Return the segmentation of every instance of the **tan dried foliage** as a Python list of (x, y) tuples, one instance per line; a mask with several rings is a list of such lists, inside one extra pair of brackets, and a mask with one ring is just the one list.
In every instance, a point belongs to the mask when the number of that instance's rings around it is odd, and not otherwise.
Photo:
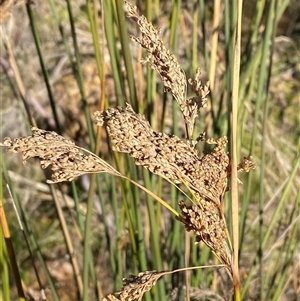
[(24, 0), (1, 0), (0, 3), (0, 23), (4, 23), (4, 22), (8, 21), (11, 16), (11, 12), (10, 12), (13, 7), (21, 4), (24, 3)]
[(51, 131), (45, 131), (32, 126), (32, 136), (12, 139), (7, 137), (4, 140), (2, 145), (7, 147), (7, 151), (11, 153), (22, 153), (23, 164), (30, 158), (35, 157), (39, 157), (41, 160), (40, 164), (43, 169), (50, 167), (52, 171), (52, 181), (48, 180), (47, 183), (54, 183), (66, 181), (72, 181), (74, 178), (87, 173), (94, 173), (107, 172), (116, 175), (120, 174), (108, 164), (100, 158), (92, 153), (75, 145), (75, 143)]

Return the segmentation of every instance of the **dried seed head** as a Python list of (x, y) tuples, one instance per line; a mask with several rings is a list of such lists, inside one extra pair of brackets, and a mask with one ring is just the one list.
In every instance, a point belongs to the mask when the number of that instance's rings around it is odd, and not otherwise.
[(82, 148), (78, 147), (71, 141), (61, 136), (54, 132), (46, 131), (33, 127), (32, 128), (32, 136), (20, 138), (16, 138), (12, 141), (9, 137), (4, 139), (3, 146), (7, 147), (8, 152), (22, 154), (23, 163), (25, 163), (27, 159), (34, 157), (39, 157), (41, 160), (40, 164), (43, 169), (50, 167), (53, 173), (52, 176), (52, 181), (48, 180), (47, 183), (53, 183), (65, 181), (71, 181), (76, 177), (86, 173), (107, 172), (117, 175), (119, 174), (104, 161), (95, 155)]
[(198, 115), (201, 108), (205, 108), (207, 105), (207, 96), (210, 92), (209, 87), (209, 82), (206, 83), (204, 87), (203, 86), (200, 78), (201, 72), (200, 73), (200, 68), (198, 68), (194, 80), (189, 78), (188, 83), (191, 85), (196, 96), (190, 98), (186, 101), (186, 105), (182, 107), (182, 111), (184, 116), (185, 116), (185, 121), (187, 125), (188, 135), (188, 137), (193, 137), (193, 130), (195, 122), (195, 120)]
[(231, 255), (227, 244), (226, 237), (226, 226), (223, 219), (214, 211), (207, 210), (207, 208), (196, 205), (190, 206), (186, 205), (182, 200), (179, 205), (182, 212), (182, 216), (178, 218), (182, 223), (184, 223), (187, 231), (193, 231), (196, 236), (196, 242), (203, 241), (207, 246), (213, 250), (216, 255), (220, 258), (222, 262), (230, 268), (231, 264)]
[(221, 202), (227, 187), (228, 170), (230, 164), (228, 155), (224, 148), (227, 146), (227, 138), (223, 137), (218, 139), (209, 139), (208, 143), (217, 145), (211, 153), (199, 157), (196, 150), (177, 137), (168, 135), (154, 131), (144, 117), (134, 112), (130, 105), (125, 108), (118, 107), (101, 112), (94, 112), (96, 124), (105, 126), (112, 142), (114, 150), (121, 152), (129, 153), (134, 159), (137, 165), (141, 165), (153, 173), (163, 177), (176, 184), (181, 183), (187, 186), (194, 196), (197, 204), (196, 206), (187, 206), (182, 202), (180, 206), (182, 210), (183, 216), (180, 220), (186, 225), (187, 230), (193, 230), (196, 234), (198, 241), (202, 240), (215, 252), (224, 263), (230, 266), (230, 252), (226, 240), (226, 226), (221, 211)]
[(152, 68), (158, 72), (163, 82), (166, 91), (171, 92), (179, 104), (180, 109), (183, 115), (186, 124), (187, 132), (187, 137), (191, 142), (193, 135), (193, 131), (195, 120), (201, 108), (206, 106), (207, 100), (206, 96), (209, 92), (209, 82), (203, 88), (200, 77), (200, 69), (197, 70), (194, 80), (189, 79), (189, 84), (191, 85), (196, 96), (186, 100), (187, 81), (185, 73), (179, 64), (176, 57), (168, 51), (159, 35), (160, 33), (159, 29), (154, 28), (153, 26), (145, 17), (138, 14), (137, 7), (132, 5), (130, 1), (124, 1), (128, 17), (133, 19), (138, 25), (142, 34), (142, 38), (130, 37), (148, 51), (149, 55), (141, 62), (148, 63)]
[(227, 140), (223, 138), (216, 140), (217, 146), (212, 153), (199, 157), (195, 149), (177, 137), (154, 131), (144, 117), (134, 112), (130, 105), (125, 108), (120, 107), (100, 112), (95, 112), (94, 116), (97, 125), (105, 125), (109, 134), (114, 150), (127, 153), (134, 158), (137, 165), (141, 165), (153, 173), (163, 177), (176, 184), (182, 183), (190, 188), (197, 199), (205, 198), (219, 206), (227, 186), (227, 171), (229, 163), (229, 159), (227, 154), (222, 148)]
[(117, 300), (124, 301), (141, 301), (143, 296), (145, 292), (149, 291), (156, 283), (159, 278), (164, 274), (163, 272), (153, 271), (144, 271), (146, 272), (139, 273), (138, 276), (131, 275), (128, 279), (124, 278), (123, 281), (123, 287), (121, 291), (110, 295), (103, 299), (103, 301), (113, 301)]
[(186, 86), (186, 77), (175, 56), (169, 52), (164, 45), (159, 35), (159, 29), (154, 28), (153, 26), (145, 17), (138, 14), (137, 7), (132, 5), (129, 1), (124, 1), (127, 13), (127, 17), (132, 18), (138, 25), (142, 34), (141, 38), (130, 37), (148, 51), (149, 55), (143, 61), (143, 63), (149, 63), (151, 67), (159, 73), (165, 87), (166, 91), (171, 92), (180, 105), (185, 102)]
[(238, 171), (241, 171), (248, 172), (253, 169), (255, 169), (256, 166), (254, 162), (253, 161), (253, 157), (251, 156), (247, 156), (249, 157), (244, 157), (242, 162), (238, 164), (237, 169), (238, 167)]

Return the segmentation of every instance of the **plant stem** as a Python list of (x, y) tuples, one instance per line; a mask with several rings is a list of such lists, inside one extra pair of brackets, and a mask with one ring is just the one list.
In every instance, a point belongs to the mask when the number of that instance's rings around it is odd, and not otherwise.
[(239, 86), (240, 61), (241, 45), (241, 32), (242, 10), (242, 0), (237, 0), (237, 16), (235, 28), (235, 38), (233, 68), (232, 95), (231, 122), (231, 191), (231, 196), (232, 224), (233, 246), (233, 254), (232, 271), (233, 275), (234, 295), (234, 300), (236, 301), (241, 300), (240, 293), (240, 283), (238, 262), (239, 236), (239, 228), (238, 193), (237, 162), (237, 117)]

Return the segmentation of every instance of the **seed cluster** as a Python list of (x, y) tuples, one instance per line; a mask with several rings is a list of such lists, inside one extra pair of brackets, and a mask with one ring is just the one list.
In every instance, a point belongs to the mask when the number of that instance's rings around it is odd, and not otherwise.
[(124, 1), (127, 17), (133, 19), (137, 23), (142, 34), (142, 38), (131, 37), (131, 39), (135, 41), (148, 51), (149, 55), (143, 60), (143, 63), (149, 63), (152, 68), (158, 72), (163, 82), (166, 91), (170, 91), (180, 104), (184, 102), (186, 90), (186, 78), (185, 73), (179, 64), (176, 57), (168, 51), (159, 35), (160, 33), (159, 29), (155, 28), (144, 16), (140, 16), (137, 10), (137, 7), (132, 5), (129, 1)]
[(126, 108), (119, 107), (115, 108), (111, 108), (102, 112), (95, 112), (94, 117), (97, 125), (106, 127), (108, 133), (115, 151), (127, 153), (134, 158), (136, 164), (144, 167), (153, 173), (165, 178), (171, 182), (178, 184), (184, 184), (192, 193), (194, 197), (196, 206), (187, 206), (183, 202), (179, 203), (183, 216), (178, 219), (184, 223), (188, 231), (192, 230), (195, 232), (197, 241), (202, 241), (212, 249), (224, 263), (230, 266), (230, 253), (226, 239), (226, 226), (222, 215), (221, 204), (226, 189), (230, 163), (228, 154), (224, 149), (227, 144), (227, 138), (223, 137), (218, 139), (208, 139), (206, 143), (217, 144), (213, 151), (200, 157), (195, 149), (177, 137), (154, 131), (142, 115), (136, 113), (128, 103)]
[(123, 281), (123, 287), (121, 291), (107, 296), (101, 301), (141, 301), (144, 293), (148, 291), (155, 285), (157, 281), (164, 273), (156, 271), (146, 271), (138, 274), (138, 276), (131, 275), (128, 279), (124, 278)]
[(187, 205), (182, 201), (180, 201), (179, 204), (182, 214), (179, 220), (184, 223), (187, 231), (193, 231), (196, 236), (196, 242), (202, 241), (214, 251), (216, 255), (220, 258), (222, 262), (226, 264), (228, 268), (230, 267), (231, 257), (226, 241), (226, 226), (223, 219), (220, 218), (218, 213), (207, 210), (202, 210), (200, 206), (196, 205)]
[(209, 92), (209, 82), (203, 88), (200, 78), (200, 69), (198, 69), (194, 80), (189, 79), (188, 83), (192, 86), (193, 91), (195, 92), (196, 96), (186, 100), (187, 81), (185, 73), (178, 62), (177, 58), (166, 48), (160, 36), (160, 31), (151, 24), (144, 16), (140, 16), (137, 10), (137, 7), (132, 5), (130, 2), (125, 0), (125, 8), (127, 13), (127, 17), (133, 19), (138, 25), (141, 32), (141, 38), (133, 37), (130, 38), (139, 44), (148, 51), (148, 56), (142, 60), (142, 63), (148, 63), (160, 76), (163, 82), (164, 87), (166, 91), (171, 93), (177, 101), (187, 127), (187, 133), (188, 139), (191, 139), (195, 120), (201, 108), (206, 106), (207, 101), (206, 97)]
[(220, 206), (222, 196), (226, 189), (227, 185), (227, 172), (229, 164), (228, 154), (221, 148), (228, 142), (225, 137), (212, 142), (217, 144), (215, 151), (210, 154), (206, 154), (201, 157), (199, 157), (195, 149), (177, 137), (154, 131), (144, 117), (134, 112), (129, 103), (126, 108), (118, 107), (109, 109), (103, 112), (94, 112), (96, 124), (100, 126), (105, 125), (109, 134), (114, 150), (120, 152), (129, 153), (135, 160), (135, 164), (141, 165), (153, 173), (163, 177), (176, 184), (182, 183), (188, 186), (199, 199), (203, 198), (215, 203), (216, 206)]
[(82, 174), (91, 173), (109, 172), (118, 175), (117, 172), (104, 161), (92, 153), (75, 145), (75, 143), (61, 136), (54, 132), (46, 131), (33, 127), (32, 128), (32, 136), (12, 139), (10, 138), (5, 138), (2, 145), (7, 147), (7, 151), (11, 153), (21, 153), (24, 164), (28, 158), (39, 157), (41, 160), (40, 164), (43, 169), (50, 167), (52, 171), (52, 180), (46, 181), (49, 183), (53, 183), (67, 181), (71, 181)]

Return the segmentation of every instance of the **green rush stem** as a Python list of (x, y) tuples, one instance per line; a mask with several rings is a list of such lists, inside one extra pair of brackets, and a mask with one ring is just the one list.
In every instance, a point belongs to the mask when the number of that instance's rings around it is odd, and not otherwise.
[(35, 43), (38, 54), (39, 59), (46, 87), (49, 98), (50, 104), (55, 122), (57, 128), (57, 132), (62, 135), (62, 132), (56, 109), (56, 106), (50, 83), (49, 75), (46, 66), (43, 56), (42, 50), (35, 23), (34, 18), (31, 7), (30, 1), (27, 1), (26, 4), (27, 13), (30, 21), (31, 28)]

